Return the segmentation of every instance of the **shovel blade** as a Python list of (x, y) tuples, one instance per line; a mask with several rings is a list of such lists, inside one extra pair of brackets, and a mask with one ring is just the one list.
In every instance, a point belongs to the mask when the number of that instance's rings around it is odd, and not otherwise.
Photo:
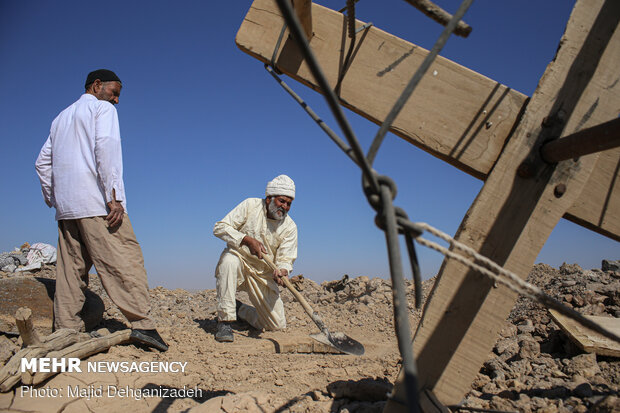
[(340, 332), (328, 333), (327, 334), (321, 333), (310, 334), (310, 337), (321, 343), (335, 348), (343, 353), (360, 356), (364, 354), (365, 350), (363, 345), (357, 341)]

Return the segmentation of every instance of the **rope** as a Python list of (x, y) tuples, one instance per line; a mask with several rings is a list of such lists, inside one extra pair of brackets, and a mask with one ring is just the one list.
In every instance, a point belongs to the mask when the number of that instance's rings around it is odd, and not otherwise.
[[(402, 359), (408, 405), (410, 412), (419, 412), (417, 373), (412, 349), (410, 345), (411, 335), (408, 320), (408, 313), (398, 238), (398, 233), (410, 234), (405, 237), (416, 284), (416, 291), (420, 291), (420, 295), (416, 295), (416, 305), (421, 301), (421, 278), (412, 238), (420, 235), (420, 228), (410, 221), (402, 209), (393, 207), (392, 202), (396, 195), (396, 186), (391, 179), (384, 177), (379, 184), (379, 177), (372, 168), (372, 162), (365, 155), (340, 105), (340, 101), (335, 92), (331, 89), (327, 80), (303, 33), (301, 26), (288, 0), (277, 0), (278, 6), (314, 78), (351, 148), (345, 152), (353, 158), (362, 171), (362, 183), (369, 202), (377, 212), (376, 222), (385, 232), (392, 279), (395, 322), (395, 327)], [(465, 0), (453, 19), (458, 22), (473, 0)], [(455, 23), (451, 21), (437, 43), (445, 42), (454, 29)], [(409, 96), (401, 96), (392, 111), (393, 117), (400, 111), (399, 104), (403, 105)], [(381, 127), (388, 130), (393, 120), (388, 118)], [(428, 66), (441, 48), (436, 46), (434, 56), (428, 60)], [(416, 73), (411, 83), (417, 84), (416, 75), (420, 77), (425, 73)], [(353, 29), (352, 45), (356, 34)], [(349, 23), (349, 28), (354, 28), (354, 24)], [(351, 7), (355, 2), (348, 3)], [(405, 93), (412, 93), (407, 89)], [(379, 143), (374, 151), (378, 150)]]
[[(400, 253), (396, 217), (396, 212), (392, 200), (393, 193), (388, 185), (381, 183), (381, 197), (384, 214), (386, 222), (385, 234), (387, 246), (392, 285), (393, 308), (398, 346), (403, 360), (404, 381), (406, 389), (418, 389), (417, 370), (413, 353), (411, 350), (411, 332), (408, 320), (408, 313), (406, 291), (403, 274), (402, 261)], [(417, 406), (417, 395), (408, 395), (409, 407)]]
[[(390, 178), (378, 175), (372, 168), (375, 157), (386, 134), (395, 119), (471, 4), (474, 0), (464, 0), (421, 65), (408, 84), (381, 126), (366, 157), (340, 105), (340, 100), (332, 89), (309, 45), (298, 20), (288, 0), (276, 0), (285, 22), (270, 65), (275, 67), (275, 57), (287, 24), (317, 84), (350, 146), (346, 145), (266, 64), (266, 68), (272, 75), (338, 145), (362, 170), (362, 185), (369, 203), (377, 212), (375, 223), (385, 231), (393, 292), (395, 327), (405, 375), (405, 385), (409, 411), (419, 412), (417, 373), (410, 343), (411, 337), (408, 321), (407, 306), (398, 236), (399, 232), (404, 234), (416, 284), (416, 305), (421, 293), (421, 284), (418, 265), (413, 244), (413, 238), (420, 244), (436, 250), (450, 258), (454, 259), (519, 293), (550, 307), (611, 339), (620, 342), (620, 338), (604, 329), (574, 310), (563, 305), (558, 301), (546, 295), (538, 288), (522, 280), (515, 274), (499, 266), (477, 252), (427, 224), (411, 222), (403, 210), (393, 205), (397, 187)], [(452, 247), (470, 257), (463, 256), (436, 243), (420, 237), (424, 230), (448, 242)], [(353, 42), (355, 38), (353, 1), (347, 1), (350, 21), (349, 30), (353, 29)]]
[(518, 275), (498, 265), (469, 247), (461, 243), (439, 230), (425, 223), (418, 223), (419, 226), (433, 235), (449, 243), (454, 250), (459, 250), (471, 257), (471, 260), (432, 241), (419, 237), (415, 239), (420, 244), (437, 251), (484, 275), (516, 292), (537, 302), (548, 308), (554, 309), (584, 326), (610, 339), (620, 343), (620, 337), (604, 328), (585, 316), (544, 293), (540, 288), (521, 279)]
[(359, 165), (356, 158), (352, 153), (352, 149), (322, 120), (302, 98), (298, 95), (276, 74), (275, 69), (272, 69), (269, 65), (265, 64), (265, 68), (285, 91), (290, 94), (293, 98), (308, 114), (319, 126), (353, 162)]
[(328, 104), (346, 139), (348, 140), (358, 164), (362, 170), (365, 177), (370, 181), (373, 188), (376, 192), (379, 192), (379, 186), (372, 172), (371, 166), (367, 161), (360, 145), (342, 109), (339, 104), (339, 100), (330, 86), (316, 58), (311, 50), (298, 20), (292, 9), (290, 3), (286, 0), (277, 0), (277, 3), (304, 57), (319, 87), (322, 91)]

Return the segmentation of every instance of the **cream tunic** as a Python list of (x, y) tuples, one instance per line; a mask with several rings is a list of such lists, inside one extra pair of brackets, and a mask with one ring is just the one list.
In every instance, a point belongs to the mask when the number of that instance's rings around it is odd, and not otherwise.
[(268, 255), (279, 269), (285, 269), (290, 273), (297, 255), (297, 226), (288, 214), (283, 221), (278, 221), (267, 218), (265, 203), (263, 199), (255, 198), (248, 198), (239, 204), (220, 221), (215, 224), (213, 232), (215, 236), (225, 241), (230, 252), (240, 257), (246, 270), (253, 275), (271, 278), (272, 272), (267, 264), (252, 254), (247, 246), (241, 246), (242, 239), (247, 235), (256, 239), (264, 245)]
[[(268, 255), (279, 269), (285, 269), (290, 273), (297, 255), (297, 226), (288, 215), (282, 222), (267, 218), (266, 205), (263, 199), (255, 198), (247, 198), (214, 225), (214, 235), (226, 242), (227, 246), (222, 254), (216, 270), (218, 302), (218, 314), (220, 321), (236, 320), (235, 295), (237, 286), (248, 292), (251, 301), (256, 308), (256, 312), (250, 311), (247, 305), (240, 310), (244, 319), (257, 328), (280, 329), (286, 325), (278, 287), (272, 277), (273, 272), (264, 261), (251, 254), (247, 246), (240, 246), (245, 235), (255, 238), (264, 245)], [(239, 259), (232, 259), (232, 255)]]

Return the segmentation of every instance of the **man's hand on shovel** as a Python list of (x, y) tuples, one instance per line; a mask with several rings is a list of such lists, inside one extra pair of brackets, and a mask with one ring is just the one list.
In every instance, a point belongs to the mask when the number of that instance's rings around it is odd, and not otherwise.
[(261, 242), (254, 238), (246, 235), (241, 241), (241, 245), (246, 245), (249, 249), (251, 254), (256, 256), (260, 259), (262, 259), (264, 254), (267, 252), (264, 246)]
[[(260, 259), (263, 259), (263, 255), (267, 252), (264, 246), (261, 242), (254, 238), (246, 235), (241, 241), (241, 245), (246, 245), (249, 249), (251, 254), (256, 256)], [(280, 286), (284, 287), (285, 285), (281, 277), (288, 277), (288, 271), (285, 269), (281, 269), (273, 268), (273, 278), (276, 283)]]
[(285, 287), (285, 284), (281, 277), (288, 278), (288, 270), (284, 269), (275, 269), (273, 274), (273, 278), (279, 286), (284, 287)]

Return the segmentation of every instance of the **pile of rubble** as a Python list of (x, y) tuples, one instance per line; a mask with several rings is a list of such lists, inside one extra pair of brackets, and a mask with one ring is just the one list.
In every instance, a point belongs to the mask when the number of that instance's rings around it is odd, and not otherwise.
[(56, 248), (48, 244), (42, 243), (36, 243), (31, 245), (26, 242), (19, 248), (15, 248), (13, 251), (0, 253), (0, 271), (10, 274), (17, 272), (31, 271), (41, 269), (42, 264), (54, 264), (56, 261)]
[[(573, 343), (552, 319), (545, 308), (525, 298), (519, 298), (493, 350), (492, 357), (487, 361), (474, 382), (465, 402), (464, 406), (498, 410), (529, 411), (560, 411), (583, 412), (590, 411), (605, 412), (620, 411), (620, 400), (617, 395), (620, 388), (620, 359), (583, 352)], [(562, 265), (559, 269), (543, 264), (536, 265), (529, 275), (528, 280), (556, 299), (586, 315), (620, 317), (620, 271), (619, 262), (604, 261), (602, 269), (584, 270), (577, 265)]]
[[(109, 354), (98, 357), (117, 358), (187, 360), (191, 371), (184, 378), (157, 376), (168, 386), (198, 386), (208, 393), (202, 400), (170, 400), (169, 411), (208, 411), (357, 412), (381, 412), (400, 369), (400, 359), (394, 334), (391, 283), (384, 278), (348, 277), (320, 284), (302, 276), (295, 276), (291, 280), (321, 316), (332, 331), (342, 331), (366, 345), (366, 354), (362, 357), (319, 354), (274, 354), (272, 343), (282, 337), (272, 333), (257, 333), (241, 322), (234, 324), (235, 343), (216, 343), (213, 337), (216, 327), (216, 299), (214, 290), (189, 291), (159, 287), (151, 289), (152, 314), (171, 349), (166, 353), (152, 353), (130, 346), (111, 348)], [(546, 308), (520, 297), (506, 323), (488, 360), (481, 369), (461, 405), (462, 409), (478, 409), (527, 412), (605, 412), (620, 411), (620, 358), (586, 353), (578, 348), (553, 320)], [(605, 261), (601, 269), (583, 270), (577, 265), (564, 264), (559, 269), (543, 264), (535, 265), (527, 279), (551, 296), (584, 314), (620, 318), (620, 262)], [(317, 329), (289, 291), (282, 291), (288, 323), (284, 336), (302, 337)], [(94, 274), (88, 287), (103, 299), (105, 306), (101, 326), (114, 330), (124, 326), (125, 320), (105, 293)], [(0, 335), (0, 363), (19, 349), (17, 339)], [(54, 267), (45, 265), (36, 273), (37, 277), (54, 278)], [(421, 316), (421, 311), (411, 308), (410, 321), (413, 331)], [(435, 281), (431, 279), (422, 283), (425, 301)], [(407, 295), (412, 308), (415, 296), (412, 283), (407, 281)], [(12, 274), (0, 272), (0, 279)], [(240, 294), (240, 300), (247, 302), (247, 296)]]

